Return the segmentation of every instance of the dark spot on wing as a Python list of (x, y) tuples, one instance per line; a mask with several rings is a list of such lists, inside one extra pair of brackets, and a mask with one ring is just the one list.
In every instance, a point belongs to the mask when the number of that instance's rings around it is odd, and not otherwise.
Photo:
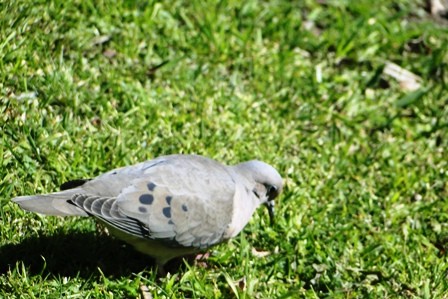
[(148, 212), (147, 211), (147, 209), (145, 207), (141, 206), (137, 209), (141, 212), (144, 213)]
[(149, 194), (144, 194), (139, 197), (140, 204), (141, 203), (147, 205), (151, 205), (153, 203), (154, 199), (153, 195)]
[(155, 188), (156, 186), (157, 185), (151, 182), (150, 181), (147, 185), (147, 187), (149, 191), (153, 191)]
[(188, 211), (188, 207), (184, 204), (182, 205), (182, 209), (185, 213), (186, 212)]
[(167, 204), (170, 205), (171, 205), (172, 196), (167, 196), (166, 199)]
[(170, 218), (171, 218), (171, 208), (169, 207), (165, 207), (167, 208), (163, 208), (163, 213), (165, 217)]

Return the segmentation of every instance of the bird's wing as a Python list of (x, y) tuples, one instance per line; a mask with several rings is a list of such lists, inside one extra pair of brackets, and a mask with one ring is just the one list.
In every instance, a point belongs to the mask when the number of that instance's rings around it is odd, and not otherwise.
[(225, 233), (232, 220), (232, 216), (236, 184), (228, 168), (212, 160), (195, 156), (171, 156), (160, 163), (145, 168), (123, 188), (117, 197), (101, 196), (95, 195), (95, 185), (104, 188), (108, 185), (107, 176), (103, 176), (99, 183), (94, 180), (88, 183), (88, 193), (75, 196), (72, 201), (78, 207), (125, 233), (153, 239), (167, 241), (181, 246), (203, 248), (224, 241)]
[(123, 189), (117, 200), (118, 209), (128, 217), (139, 220), (148, 230), (151, 237), (155, 239), (172, 239), (182, 246), (204, 248), (222, 241), (225, 232), (232, 219), (233, 201), (235, 193), (235, 183), (227, 168), (216, 162), (211, 160), (194, 156), (184, 157), (179, 155), (171, 160), (146, 170), (142, 176), (132, 181), (131, 185)]

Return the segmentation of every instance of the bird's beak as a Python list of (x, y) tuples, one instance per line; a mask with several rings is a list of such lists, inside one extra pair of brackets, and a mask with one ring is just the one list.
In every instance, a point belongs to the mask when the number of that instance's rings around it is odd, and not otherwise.
[(274, 224), (275, 220), (275, 215), (274, 211), (275, 201), (273, 200), (268, 200), (265, 204), (268, 210), (270, 221), (271, 227)]

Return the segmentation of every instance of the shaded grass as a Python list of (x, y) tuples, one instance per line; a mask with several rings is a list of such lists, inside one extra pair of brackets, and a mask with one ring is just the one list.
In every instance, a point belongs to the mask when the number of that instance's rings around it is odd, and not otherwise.
[[(0, 4), (0, 98), (0, 192), (1, 196), (0, 297), (137, 297), (141, 283), (148, 286), (154, 298), (252, 297), (265, 298), (311, 297), (352, 298), (403, 297), (443, 298), (447, 291), (447, 157), (448, 95), (446, 91), (448, 30), (427, 14), (421, 1), (357, 1), (304, 1), (298, 4), (286, 1), (206, 2), (197, 1), (164, 3), (148, 2), (68, 1), (64, 2), (18, 1)], [(286, 188), (279, 202), (277, 223), (271, 228), (263, 211), (258, 213), (239, 238), (213, 249), (208, 268), (191, 265), (157, 282), (149, 261), (116, 242), (96, 234), (94, 224), (89, 220), (43, 217), (22, 212), (8, 200), (14, 196), (53, 191), (67, 179), (93, 176), (112, 168), (170, 153), (200, 153), (230, 164), (256, 157), (275, 166), (286, 178)], [(402, 90), (397, 82), (381, 73), (386, 61), (392, 61), (422, 77), (422, 89), (412, 94)], [(253, 254), (252, 248), (272, 253), (263, 259)]]

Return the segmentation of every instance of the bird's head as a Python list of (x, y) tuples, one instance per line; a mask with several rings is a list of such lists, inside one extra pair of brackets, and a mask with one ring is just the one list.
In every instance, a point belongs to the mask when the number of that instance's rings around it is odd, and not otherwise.
[(240, 173), (253, 184), (253, 190), (251, 190), (259, 200), (260, 204), (264, 204), (268, 209), (271, 222), (272, 224), (274, 220), (274, 207), (275, 203), (274, 199), (280, 194), (283, 188), (283, 179), (275, 168), (261, 161), (256, 160), (246, 161), (235, 166)]

